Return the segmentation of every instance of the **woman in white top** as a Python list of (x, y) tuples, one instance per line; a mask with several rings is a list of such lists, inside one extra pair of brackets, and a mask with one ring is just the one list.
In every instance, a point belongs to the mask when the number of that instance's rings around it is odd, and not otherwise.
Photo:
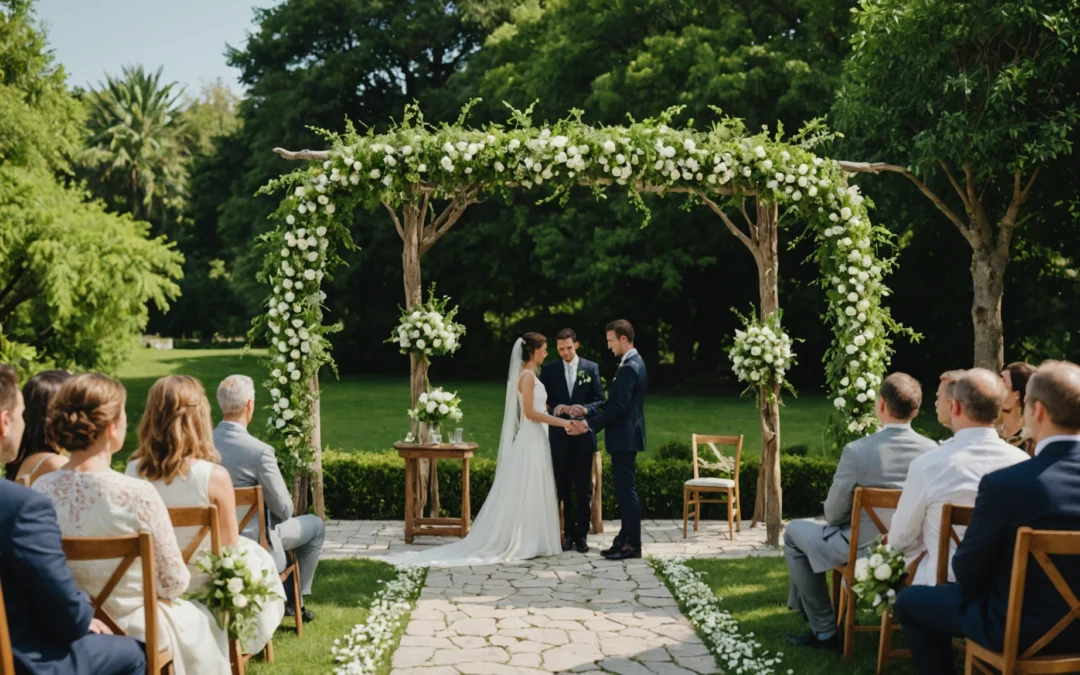
[(36, 479), (58, 469), (67, 462), (67, 458), (46, 443), (45, 438), (45, 425), (48, 406), (64, 382), (72, 376), (67, 370), (46, 370), (29, 379), (22, 390), (25, 407), (23, 414), (25, 428), (16, 459), (7, 465), (6, 475), (13, 478), (17, 483), (30, 487)]
[[(187, 376), (168, 376), (157, 381), (150, 389), (145, 412), (138, 430), (139, 444), (126, 469), (127, 476), (143, 478), (151, 483), (168, 508), (216, 505), (222, 546), (234, 546), (246, 553), (248, 561), (257, 575), (261, 574), (278, 598), (264, 601), (257, 615), (254, 635), (242, 645), (245, 653), (258, 653), (273, 636), (285, 613), (284, 590), (272, 556), (257, 543), (239, 535), (234, 491), (229, 473), (217, 463), (219, 456), (213, 444), (210, 408), (203, 386), (197, 379)], [(210, 578), (196, 567), (199, 554), (195, 553), (188, 566), (192, 576), (190, 591), (204, 590)], [(179, 545), (185, 549), (200, 528), (184, 527), (175, 530)], [(198, 551), (210, 549), (210, 537), (205, 536), (199, 546)]]
[[(165, 504), (151, 485), (110, 470), (111, 456), (122, 447), (126, 431), (125, 390), (121, 384), (101, 374), (85, 374), (67, 380), (51, 403), (48, 412), (46, 437), (51, 446), (69, 451), (71, 460), (64, 467), (37, 480), (33, 489), (48, 496), (54, 504), (63, 536), (88, 537), (122, 536), (149, 530), (153, 538), (158, 604), (159, 639), (172, 648), (176, 675), (229, 675), (226, 635), (203, 605), (180, 598), (188, 589), (190, 576), (174, 534)], [(102, 607), (127, 635), (145, 640), (142, 567), (131, 565)], [(80, 588), (96, 598), (114, 572), (120, 560), (68, 562), (74, 579)]]

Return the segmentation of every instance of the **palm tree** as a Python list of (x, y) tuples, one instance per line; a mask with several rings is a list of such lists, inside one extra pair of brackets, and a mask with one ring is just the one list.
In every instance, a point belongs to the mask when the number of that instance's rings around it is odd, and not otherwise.
[(123, 68), (121, 77), (106, 76), (106, 81), (87, 94), (89, 140), (86, 165), (96, 194), (104, 198), (111, 208), (154, 223), (159, 231), (179, 216), (186, 192), (187, 172), (187, 153), (182, 136), (184, 130), (180, 106), (182, 88), (176, 83), (161, 84), (162, 69), (150, 74), (141, 65)]

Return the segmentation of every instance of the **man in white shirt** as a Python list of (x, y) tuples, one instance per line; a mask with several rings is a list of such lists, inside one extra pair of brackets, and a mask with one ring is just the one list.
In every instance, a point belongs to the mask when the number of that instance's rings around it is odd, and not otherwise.
[[(893, 516), (888, 542), (895, 548), (904, 552), (909, 563), (925, 551), (927, 556), (919, 565), (913, 583), (919, 585), (935, 585), (942, 507), (947, 503), (972, 506), (983, 475), (1028, 459), (1028, 455), (1000, 438), (995, 426), (1008, 393), (1001, 378), (988, 370), (976, 368), (965, 372), (953, 385), (950, 406), (950, 426), (955, 436), (935, 450), (920, 456), (911, 463), (898, 507)], [(949, 580), (954, 581), (950, 564)]]

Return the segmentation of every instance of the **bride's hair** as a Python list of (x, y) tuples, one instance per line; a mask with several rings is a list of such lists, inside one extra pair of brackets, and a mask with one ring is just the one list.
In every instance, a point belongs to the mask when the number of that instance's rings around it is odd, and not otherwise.
[(537, 350), (547, 343), (547, 338), (542, 334), (535, 332), (527, 332), (522, 337), (522, 360), (526, 363), (530, 361)]

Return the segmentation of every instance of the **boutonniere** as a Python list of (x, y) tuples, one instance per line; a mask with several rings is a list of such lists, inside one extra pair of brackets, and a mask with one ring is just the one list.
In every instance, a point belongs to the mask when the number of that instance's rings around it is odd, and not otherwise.
[(587, 372), (582, 369), (578, 369), (577, 378), (577, 385), (583, 385), (592, 382), (591, 376)]

